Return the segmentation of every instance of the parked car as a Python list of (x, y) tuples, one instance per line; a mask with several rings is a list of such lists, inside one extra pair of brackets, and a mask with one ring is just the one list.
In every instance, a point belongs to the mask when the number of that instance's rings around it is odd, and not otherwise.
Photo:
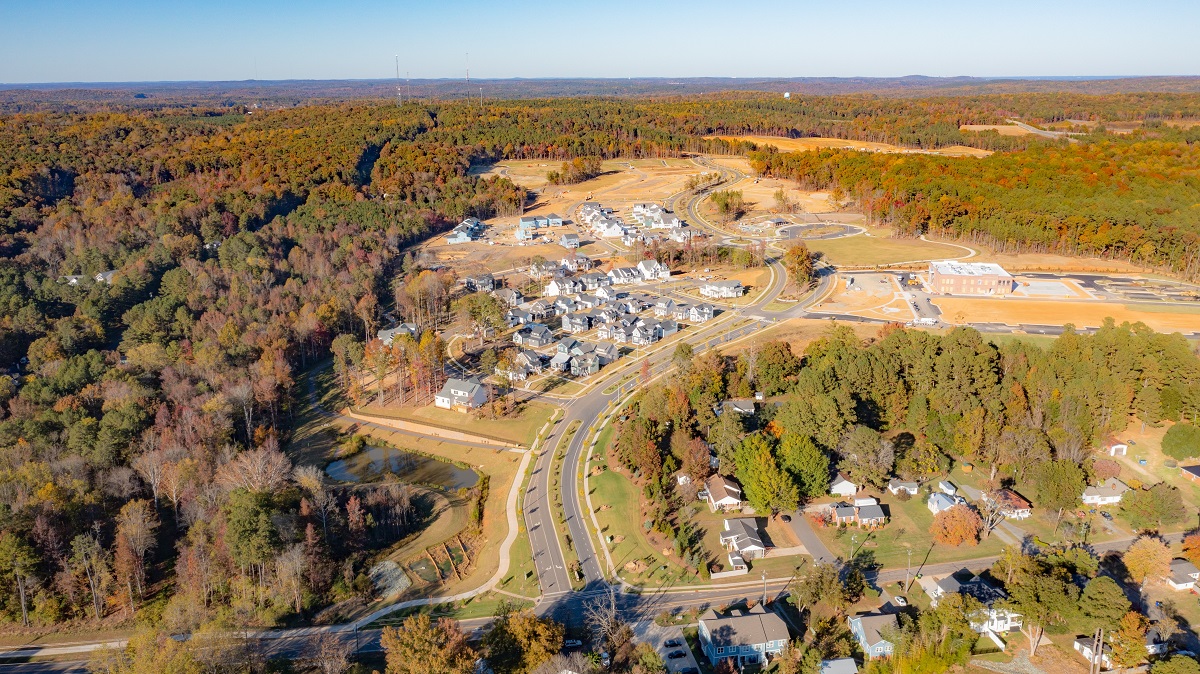
[(780, 516), (782, 517), (780, 518), (783, 522), (787, 523), (791, 522), (791, 518), (792, 519), (790, 515), (785, 514)]
[(672, 639), (665, 642), (664, 646), (667, 648), (675, 648), (679, 647), (683, 645), (678, 639)]
[(1109, 521), (1113, 521), (1113, 517), (1112, 514), (1106, 511), (1102, 511), (1101, 516), (1105, 519)]
[(672, 660), (676, 659), (685, 658), (685, 653), (681, 650), (677, 650), (672, 652), (668, 655), (668, 659)]
[(895, 605), (903, 607), (908, 605), (907, 599), (902, 596), (897, 596), (893, 598), (893, 602)]
[(564, 648), (577, 648), (582, 647), (582, 643), (580, 640), (572, 639), (568, 639), (564, 641)]

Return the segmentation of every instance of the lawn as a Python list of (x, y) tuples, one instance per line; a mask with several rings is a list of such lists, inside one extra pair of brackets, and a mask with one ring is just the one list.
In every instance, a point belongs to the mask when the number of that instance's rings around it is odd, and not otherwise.
[(583, 580), (569, 570), (578, 563), (579, 558), (574, 542), (570, 538), (566, 524), (564, 507), (562, 502), (563, 492), (561, 478), (564, 456), (576, 433), (581, 432), (581, 420), (576, 419), (570, 422), (555, 447), (555, 452), (552, 457), (550, 470), (551, 478), (551, 493), (555, 495), (552, 507), (557, 524), (554, 528), (568, 569), (568, 576), (573, 588), (577, 590), (582, 590), (584, 586)]
[(814, 526), (814, 530), (834, 555), (849, 558), (852, 543), (860, 554), (871, 554), (877, 563), (888, 569), (904, 569), (909, 559), (908, 550), (912, 550), (912, 569), (925, 563), (946, 562), (999, 555), (1005, 544), (994, 535), (975, 546), (962, 546), (954, 547), (936, 543), (929, 531), (934, 516), (925, 505), (927, 494), (924, 490), (917, 496), (904, 503), (893, 497), (880, 499), (890, 512), (890, 520), (884, 528), (869, 533), (853, 527), (844, 529)]
[[(500, 580), (499, 588), (507, 592), (530, 597), (536, 597), (541, 593), (534, 565), (531, 545), (523, 516), (518, 516), (518, 535), (510, 551), (510, 564), (508, 574)], [(518, 513), (523, 513), (526, 487), (535, 463), (531, 459), (525, 474), (521, 476), (522, 484), (517, 503)]]
[(363, 414), (411, 421), (513, 443), (526, 447), (531, 446), (538, 432), (556, 408), (548, 403), (526, 402), (517, 417), (504, 419), (483, 419), (470, 414), (438, 408), (431, 405), (416, 408), (404, 407), (379, 407), (368, 405), (358, 410)]
[(836, 239), (818, 240), (810, 240), (806, 242), (811, 251), (823, 253), (826, 260), (837, 266), (848, 267), (858, 267), (926, 261), (930, 260), (961, 257), (966, 251), (959, 247), (916, 239), (908, 239), (874, 236), (860, 235)]
[(468, 619), (494, 616), (502, 603), (507, 603), (519, 609), (533, 608), (534, 601), (521, 600), (501, 593), (490, 592), (482, 595), (458, 602), (453, 602), (431, 605), (425, 604), (400, 610), (379, 619), (362, 628), (363, 630), (378, 629), (389, 626), (397, 626), (403, 623), (406, 618), (413, 615), (426, 614), (432, 617), (448, 617), (458, 619)]
[(297, 377), (297, 394), (300, 404), (294, 418), (288, 452), (294, 463), (301, 465), (308, 464), (323, 465), (334, 458), (340, 441), (340, 430), (330, 416), (322, 413), (322, 409), (327, 411), (341, 409), (346, 403), (337, 382), (329, 360), (314, 366)]

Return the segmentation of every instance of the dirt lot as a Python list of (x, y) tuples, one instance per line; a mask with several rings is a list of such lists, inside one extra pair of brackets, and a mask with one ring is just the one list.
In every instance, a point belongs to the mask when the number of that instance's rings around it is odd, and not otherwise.
[[(808, 344), (827, 335), (834, 325), (834, 321), (799, 318), (795, 318), (780, 323), (773, 327), (762, 330), (755, 339), (742, 341), (721, 352), (727, 355), (735, 355), (748, 348), (751, 344), (769, 341), (787, 341), (795, 354), (801, 354)], [(858, 323), (836, 323), (836, 325), (848, 326), (862, 339), (872, 339), (878, 335), (880, 326)]]
[(1200, 315), (1193, 313), (1169, 313), (1162, 311), (1168, 307), (1156, 307), (1156, 311), (1145, 311), (1134, 305), (1099, 302), (1068, 302), (1026, 299), (938, 298), (932, 301), (942, 310), (942, 320), (948, 323), (987, 322), (1005, 323), (1010, 325), (1025, 324), (1060, 325), (1070, 323), (1080, 327), (1099, 327), (1107, 316), (1118, 322), (1141, 322), (1159, 332), (1200, 332)]
[(772, 145), (783, 151), (803, 151), (824, 148), (842, 148), (891, 153), (918, 153), (937, 154), (947, 156), (974, 156), (979, 157), (991, 155), (990, 151), (961, 146), (952, 146), (932, 151), (919, 151), (884, 143), (845, 140), (833, 138), (798, 138), (798, 139), (751, 135), (752, 136), (722, 137), (731, 140), (743, 140), (765, 145)]
[[(837, 290), (827, 299), (815, 307), (814, 311), (849, 314), (900, 322), (912, 320), (913, 314), (906, 300), (898, 294), (900, 289), (892, 275), (848, 274), (839, 279)], [(848, 287), (845, 278), (854, 278), (854, 284)]]
[(1031, 132), (1021, 127), (1014, 125), (1002, 124), (1004, 125), (960, 125), (960, 131), (969, 132), (996, 131), (999, 135), (1006, 136), (1020, 136), (1029, 135)]

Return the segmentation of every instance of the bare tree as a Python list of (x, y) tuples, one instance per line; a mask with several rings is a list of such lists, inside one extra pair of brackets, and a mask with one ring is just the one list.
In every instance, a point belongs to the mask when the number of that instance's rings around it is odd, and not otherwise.
[(242, 488), (252, 492), (264, 492), (273, 491), (283, 486), (287, 481), (292, 472), (291, 461), (278, 449), (278, 445), (272, 437), (262, 447), (240, 453), (233, 459), (219, 468), (216, 477), (217, 482), (230, 491)]
[(335, 633), (325, 632), (318, 638), (309, 657), (313, 670), (322, 674), (342, 674), (350, 668), (350, 657), (354, 648), (350, 643)]
[(549, 660), (533, 670), (532, 674), (561, 674), (565, 672), (574, 672), (578, 674), (593, 674), (599, 671), (595, 664), (590, 661), (587, 656), (579, 652), (574, 652), (569, 654), (557, 653)]
[(276, 557), (275, 564), (277, 586), (281, 594), (290, 598), (296, 612), (300, 613), (303, 607), (304, 576), (307, 569), (307, 558), (305, 554), (303, 544), (298, 543), (289, 547)]
[(128, 501), (120, 510), (117, 525), (117, 536), (132, 556), (133, 568), (132, 580), (136, 583), (138, 595), (145, 595), (145, 555), (156, 546), (155, 532), (159, 525), (158, 519), (149, 502), (143, 499)]
[(625, 624), (621, 619), (617, 603), (615, 590), (610, 586), (607, 591), (598, 596), (584, 607), (584, 613), (585, 623), (600, 642), (606, 644), (613, 653), (627, 640), (627, 632)]
[(325, 538), (328, 540), (328, 519), (336, 510), (337, 505), (336, 500), (324, 484), (324, 472), (316, 466), (308, 465), (306, 466), (297, 466), (293, 471), (293, 477), (296, 483), (309, 494), (314, 513), (321, 521)]
[(982, 529), (984, 534), (985, 539), (989, 537), (992, 530), (998, 527), (1000, 523), (1004, 521), (1006, 509), (1004, 505), (994, 492), (985, 492), (975, 504), (981, 516), (983, 525)]
[(168, 461), (166, 454), (162, 449), (154, 448), (144, 452), (133, 460), (132, 466), (150, 487), (155, 507), (158, 507), (161, 484), (165, 465)]

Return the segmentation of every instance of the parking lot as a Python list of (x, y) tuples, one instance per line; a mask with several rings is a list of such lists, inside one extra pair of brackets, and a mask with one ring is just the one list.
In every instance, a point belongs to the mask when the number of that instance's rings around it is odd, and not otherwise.
[[(662, 627), (649, 620), (633, 624), (634, 637), (636, 641), (650, 643), (664, 659), (667, 665), (667, 670), (673, 674), (684, 672), (699, 672), (699, 666), (683, 635), (681, 627), (677, 626)], [(682, 652), (682, 657), (671, 658), (670, 655)]]

